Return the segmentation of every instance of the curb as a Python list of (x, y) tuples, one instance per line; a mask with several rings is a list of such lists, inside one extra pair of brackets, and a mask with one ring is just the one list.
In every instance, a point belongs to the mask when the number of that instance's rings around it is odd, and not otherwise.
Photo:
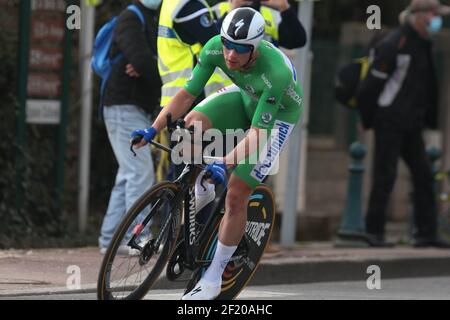
[(259, 286), (260, 285), (294, 283), (311, 283), (328, 282), (351, 281), (362, 281), (366, 282), (372, 273), (367, 272), (369, 266), (375, 265), (380, 267), (381, 275), (382, 279), (412, 278), (429, 277), (450, 276), (450, 257), (442, 257), (440, 258), (407, 258), (384, 260), (375, 259), (346, 261), (322, 261), (303, 263), (266, 263), (259, 269), (249, 285)]
[[(315, 261), (298, 261), (298, 259), (280, 259), (276, 261), (270, 261), (262, 262), (248, 286), (274, 285), (290, 283), (311, 283), (328, 282), (351, 281), (367, 281), (371, 273), (367, 273), (367, 268), (372, 265), (376, 265), (380, 267), (382, 279), (429, 277), (450, 276), (450, 257), (430, 257), (426, 258), (367, 259)], [(17, 290), (6, 293), (0, 293), (0, 298), (43, 295), (62, 294), (79, 294), (96, 293), (96, 284), (89, 284), (78, 290), (69, 290), (64, 287), (51, 287), (28, 290)], [(164, 271), (152, 289), (184, 289), (187, 281), (172, 282), (167, 280)], [(187, 273), (184, 278), (189, 278)]]

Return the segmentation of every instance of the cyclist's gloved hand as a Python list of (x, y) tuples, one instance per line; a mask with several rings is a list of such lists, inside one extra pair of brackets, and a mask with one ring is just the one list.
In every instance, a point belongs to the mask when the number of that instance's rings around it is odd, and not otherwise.
[(227, 183), (227, 167), (224, 163), (216, 161), (212, 164), (206, 166), (205, 171), (210, 174), (209, 178), (213, 180), (214, 182), (218, 184), (222, 184), (226, 185)]
[(133, 131), (131, 134), (131, 139), (133, 139), (138, 136), (141, 136), (147, 142), (149, 142), (153, 140), (157, 133), (157, 131), (155, 128), (151, 127), (150, 128), (142, 130), (141, 129)]

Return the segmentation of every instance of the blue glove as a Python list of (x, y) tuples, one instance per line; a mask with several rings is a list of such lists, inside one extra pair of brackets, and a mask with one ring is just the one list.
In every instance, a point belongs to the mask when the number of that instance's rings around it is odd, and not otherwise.
[(227, 181), (227, 167), (224, 163), (218, 162), (213, 162), (215, 163), (206, 166), (205, 170), (206, 172), (211, 174), (210, 180), (211, 178), (215, 183), (220, 184), (224, 184), (226, 187)]
[(131, 133), (131, 138), (133, 139), (138, 136), (141, 136), (147, 142), (149, 142), (153, 140), (157, 133), (157, 130), (154, 128), (153, 127), (143, 130), (136, 130)]

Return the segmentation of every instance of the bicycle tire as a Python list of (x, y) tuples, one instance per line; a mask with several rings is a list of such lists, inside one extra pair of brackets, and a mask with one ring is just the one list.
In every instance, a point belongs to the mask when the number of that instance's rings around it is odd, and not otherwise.
[[(182, 209), (182, 201), (181, 197), (175, 204), (171, 203), (180, 191), (178, 186), (174, 183), (166, 181), (158, 184), (154, 186), (142, 195), (130, 209), (121, 223), (118, 227), (106, 252), (102, 262), (99, 274), (97, 288), (97, 295), (99, 300), (118, 300), (113, 293), (119, 289), (112, 287), (111, 273), (114, 261), (121, 258), (118, 253), (123, 240), (132, 226), (136, 218), (140, 218), (142, 211), (152, 205), (151, 209), (145, 216), (152, 214), (152, 219), (155, 218), (154, 223), (157, 218), (156, 214), (166, 215), (160, 221), (162, 227), (156, 234), (155, 239), (161, 239), (161, 245), (155, 250), (160, 252), (153, 265), (146, 266), (153, 255), (151, 255), (149, 260), (145, 263), (144, 267), (148, 274), (144, 276), (142, 283), (135, 285), (126, 285), (126, 281), (120, 288), (125, 292), (131, 292), (123, 297), (124, 300), (133, 300), (142, 299), (151, 288), (164, 268), (175, 247), (178, 234), (180, 230)], [(153, 238), (145, 245), (139, 253), (139, 259), (144, 259), (144, 249), (149, 247), (149, 242), (154, 240)], [(129, 259), (138, 258), (129, 256)], [(142, 260), (138, 260), (139, 265)], [(135, 278), (135, 273), (131, 275)], [(134, 260), (133, 268), (136, 263)]]
[[(236, 265), (233, 259), (240, 254), (239, 249), (234, 253), (222, 276), (222, 290), (216, 300), (230, 300), (235, 299), (246, 286), (255, 274), (267, 246), (270, 241), (274, 225), (275, 217), (275, 207), (274, 196), (271, 189), (265, 185), (259, 185), (254, 191), (250, 199), (248, 206), (248, 221), (246, 227), (245, 235), (250, 239), (248, 257), (241, 260), (240, 265)], [(214, 254), (217, 243), (218, 235), (218, 230), (221, 220), (221, 215), (216, 214), (217, 218), (209, 227), (205, 236), (205, 240), (200, 246), (199, 260), (211, 260)], [(206, 269), (205, 267), (199, 267), (193, 274), (186, 288), (185, 293), (191, 291), (199, 280)], [(238, 248), (244, 240), (244, 237)]]

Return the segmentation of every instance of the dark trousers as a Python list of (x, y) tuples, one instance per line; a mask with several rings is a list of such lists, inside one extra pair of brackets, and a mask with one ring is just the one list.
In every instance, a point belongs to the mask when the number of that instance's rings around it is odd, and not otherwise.
[(434, 181), (430, 163), (426, 153), (421, 130), (415, 130), (404, 132), (375, 128), (375, 156), (373, 178), (373, 182), (366, 219), (366, 231), (371, 234), (383, 235), (386, 222), (386, 211), (390, 195), (396, 179), (398, 160), (401, 157), (406, 163), (411, 173), (414, 191), (413, 193), (414, 219), (415, 228), (414, 235), (417, 238), (425, 238), (435, 236), (437, 228), (437, 214), (434, 190)]

